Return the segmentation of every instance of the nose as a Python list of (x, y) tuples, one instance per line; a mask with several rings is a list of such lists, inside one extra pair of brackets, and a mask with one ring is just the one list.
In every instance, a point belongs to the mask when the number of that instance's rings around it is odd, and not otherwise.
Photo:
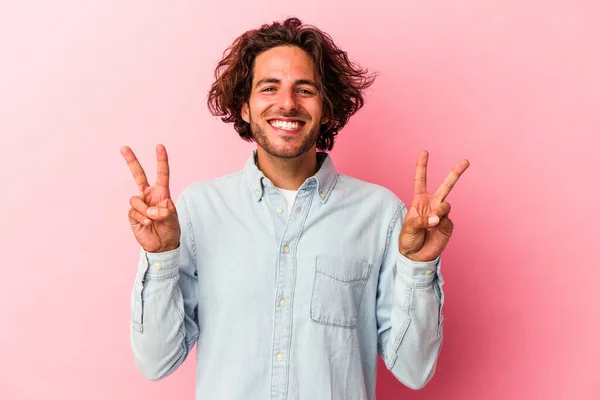
[(280, 91), (279, 106), (280, 110), (284, 112), (291, 112), (297, 110), (297, 103), (294, 90), (292, 89), (281, 89)]

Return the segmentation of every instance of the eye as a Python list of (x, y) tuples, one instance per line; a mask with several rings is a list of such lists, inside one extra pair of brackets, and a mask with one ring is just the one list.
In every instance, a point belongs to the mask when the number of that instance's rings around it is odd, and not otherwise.
[(311, 90), (307, 89), (300, 89), (297, 91), (301, 94), (308, 95), (312, 95), (314, 94)]
[(274, 87), (266, 87), (262, 89), (261, 92), (271, 92), (276, 90), (276, 88)]

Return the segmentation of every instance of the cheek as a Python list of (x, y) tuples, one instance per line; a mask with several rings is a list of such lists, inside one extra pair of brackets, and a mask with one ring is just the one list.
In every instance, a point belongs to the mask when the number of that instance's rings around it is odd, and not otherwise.
[(319, 123), (321, 119), (323, 110), (322, 109), (319, 104), (306, 104), (304, 108), (311, 116), (314, 123)]
[(264, 98), (258, 98), (250, 101), (250, 106), (253, 117), (261, 116), (263, 114), (267, 111), (273, 106), (274, 102), (272, 99)]

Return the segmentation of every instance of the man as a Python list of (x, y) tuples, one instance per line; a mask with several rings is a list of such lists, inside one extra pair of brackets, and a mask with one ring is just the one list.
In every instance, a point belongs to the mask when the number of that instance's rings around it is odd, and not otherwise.
[(339, 174), (325, 151), (332, 149), (337, 133), (363, 104), (362, 92), (374, 79), (353, 64), (326, 34), (293, 18), (252, 30), (239, 37), (219, 64), (208, 101), (211, 111), (233, 125), (243, 139), (256, 141), (257, 147), (241, 171), (218, 179), (192, 184), (173, 203), (169, 189), (169, 170), (166, 149), (160, 145), (156, 149), (158, 168), (156, 185), (150, 187), (141, 166), (128, 146), (121, 150), (138, 185), (141, 194), (131, 198), (129, 217), (135, 237), (143, 249), (132, 295), (131, 343), (138, 368), (152, 381), (175, 372), (197, 343), (197, 399), (374, 399), (378, 353), (392, 373), (407, 386), (418, 390), (432, 378), (442, 342), (442, 280), (439, 270), (439, 256), (449, 240), (453, 226), (448, 216), (450, 205), (444, 200), (469, 163), (465, 159), (456, 165), (433, 195), (426, 191), (427, 151), (419, 154), (415, 176), (414, 197), (409, 210), (390, 190)]

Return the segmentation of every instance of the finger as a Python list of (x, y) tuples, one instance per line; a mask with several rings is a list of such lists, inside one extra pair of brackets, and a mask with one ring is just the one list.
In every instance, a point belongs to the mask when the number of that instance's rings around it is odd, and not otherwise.
[(127, 163), (130, 170), (141, 192), (143, 193), (144, 189), (149, 186), (146, 175), (142, 167), (137, 158), (131, 149), (127, 146), (123, 146), (121, 149), (121, 153), (123, 157)]
[(166, 201), (166, 206), (168, 210), (172, 213), (176, 213), (176, 207), (171, 198), (167, 198)]
[(168, 162), (168, 156), (165, 148), (162, 144), (158, 144), (156, 148), (157, 166), (157, 176), (156, 183), (157, 185), (166, 187), (168, 190), (169, 182), (169, 178), (170, 172)]
[[(173, 213), (168, 207), (154, 206), (150, 207), (141, 199), (137, 196), (135, 196), (130, 199), (130, 203), (133, 209), (134, 209), (141, 214), (146, 218), (153, 220), (160, 221), (166, 219), (169, 215)], [(171, 200), (167, 199), (169, 201)]]
[(433, 196), (441, 202), (443, 202), (454, 186), (460, 177), (469, 166), (470, 164), (468, 160), (464, 159), (454, 166), (454, 167), (448, 174), (444, 180)]
[(130, 204), (135, 210), (144, 215), (146, 215), (148, 207), (149, 207), (141, 198), (137, 196), (134, 196), (130, 198)]
[(414, 180), (414, 195), (426, 193), (427, 168), (428, 156), (428, 151), (424, 150), (419, 153), (417, 162)]
[(447, 236), (451, 236), (454, 226), (453, 222), (447, 217), (443, 217), (438, 224), (437, 229), (438, 229)]
[(134, 224), (138, 223), (144, 225), (150, 225), (152, 221), (144, 215), (135, 209), (131, 208), (128, 214), (131, 223)]
[(439, 217), (440, 219), (447, 216), (452, 208), (448, 202), (443, 202), (439, 204), (437, 208), (433, 210), (433, 212), (429, 214), (431, 215), (435, 215)]
[(403, 229), (406, 234), (417, 234), (418, 232), (435, 226), (439, 223), (440, 219), (437, 215), (420, 215), (405, 221)]

